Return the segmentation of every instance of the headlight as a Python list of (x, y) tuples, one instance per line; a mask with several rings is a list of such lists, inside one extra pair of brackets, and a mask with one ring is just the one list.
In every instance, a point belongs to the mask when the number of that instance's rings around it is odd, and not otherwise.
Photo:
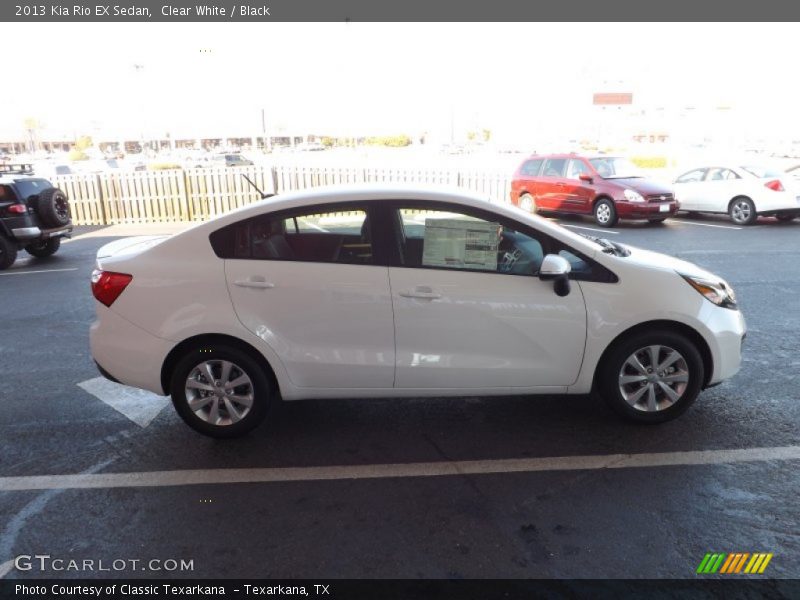
[(631, 189), (624, 190), (624, 195), (625, 199), (631, 202), (643, 202), (644, 200), (643, 196), (637, 192)]
[(710, 280), (705, 278), (680, 274), (690, 285), (707, 299), (718, 306), (734, 309), (737, 307), (737, 303), (735, 293), (728, 283), (722, 280)]

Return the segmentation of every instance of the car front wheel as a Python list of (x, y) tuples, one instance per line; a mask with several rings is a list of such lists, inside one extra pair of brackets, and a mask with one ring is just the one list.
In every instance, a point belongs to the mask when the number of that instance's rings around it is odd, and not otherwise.
[(229, 438), (241, 436), (258, 426), (266, 416), (272, 394), (271, 386), (262, 366), (247, 353), (235, 347), (215, 344), (193, 348), (176, 364), (171, 381), (171, 397), (177, 412), (190, 427), (207, 436), (218, 438)]
[(17, 257), (17, 247), (12, 242), (2, 235), (0, 235), (0, 270), (8, 269), (14, 263)]
[(599, 391), (611, 408), (624, 417), (638, 422), (659, 423), (673, 419), (687, 410), (700, 393), (704, 379), (704, 365), (699, 352), (694, 343), (683, 335), (665, 330), (635, 334), (615, 345), (609, 352), (599, 367), (598, 380)]
[(594, 210), (594, 217), (597, 224), (603, 227), (612, 227), (617, 224), (618, 220), (617, 212), (613, 203), (605, 198), (596, 203)]

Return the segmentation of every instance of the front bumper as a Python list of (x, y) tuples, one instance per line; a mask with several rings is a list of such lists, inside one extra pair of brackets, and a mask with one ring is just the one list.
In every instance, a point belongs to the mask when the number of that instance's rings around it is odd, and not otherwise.
[[(615, 200), (615, 206), (619, 217), (625, 219), (650, 219), (674, 216), (680, 206), (678, 201), (666, 202), (632, 202), (625, 200)], [(665, 206), (669, 207), (665, 211), (661, 208)]]
[(735, 375), (741, 367), (742, 351), (743, 343), (746, 336), (746, 324), (742, 313), (738, 310), (733, 310), (712, 305), (705, 308), (701, 319), (707, 331), (707, 341), (712, 354), (713, 369), (706, 386), (711, 386), (721, 382)]

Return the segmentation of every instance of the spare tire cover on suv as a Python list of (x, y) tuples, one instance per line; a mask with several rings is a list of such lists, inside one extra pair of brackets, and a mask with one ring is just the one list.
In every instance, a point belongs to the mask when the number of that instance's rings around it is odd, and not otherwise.
[(35, 202), (35, 209), (44, 225), (50, 227), (60, 227), (68, 224), (70, 220), (68, 201), (66, 195), (59, 189), (54, 187), (46, 189), (39, 193), (38, 197)]

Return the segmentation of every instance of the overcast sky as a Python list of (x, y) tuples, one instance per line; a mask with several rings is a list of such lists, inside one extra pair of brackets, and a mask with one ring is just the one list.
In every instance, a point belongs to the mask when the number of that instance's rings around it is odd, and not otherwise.
[(466, 127), (489, 127), (500, 134), (567, 122), (588, 109), (594, 91), (633, 91), (636, 104), (676, 111), (686, 106), (734, 105), (750, 129), (782, 132), (800, 139), (797, 115), (797, 24), (476, 24), (358, 23), (66, 24), (2, 23), (0, 29), (6, 60), (3, 69), (7, 89), (0, 97), (0, 135), (20, 131), (25, 117), (36, 117), (51, 131), (91, 133), (91, 129), (169, 131), (181, 137), (203, 122), (203, 130), (260, 133), (262, 107), (272, 132), (287, 128), (323, 133), (338, 132), (414, 133), (450, 127), (451, 116)]

